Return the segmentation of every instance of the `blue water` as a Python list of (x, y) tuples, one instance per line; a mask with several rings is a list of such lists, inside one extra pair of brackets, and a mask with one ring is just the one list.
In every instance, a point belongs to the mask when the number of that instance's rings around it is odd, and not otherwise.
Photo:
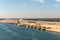
[(60, 34), (54, 33), (43, 31), (37, 30), (35, 29), (25, 28), (22, 26), (18, 26), (10, 24), (2, 23), (0, 23), (0, 40), (60, 40)]

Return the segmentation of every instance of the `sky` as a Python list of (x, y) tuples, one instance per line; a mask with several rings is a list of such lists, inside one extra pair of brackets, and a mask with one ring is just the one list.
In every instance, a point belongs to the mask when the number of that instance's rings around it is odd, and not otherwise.
[(0, 0), (0, 18), (60, 18), (60, 0)]

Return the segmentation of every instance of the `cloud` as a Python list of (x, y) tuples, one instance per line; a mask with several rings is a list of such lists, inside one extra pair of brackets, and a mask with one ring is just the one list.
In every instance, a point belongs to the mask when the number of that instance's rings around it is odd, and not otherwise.
[(24, 4), (24, 6), (27, 6), (29, 4)]
[(55, 8), (59, 8), (60, 6), (57, 4), (50, 4), (49, 7)]
[(44, 3), (44, 0), (36, 0), (39, 1), (37, 2)]
[(55, 8), (58, 8), (60, 6), (58, 5), (54, 5)]
[(37, 2), (44, 3), (44, 0), (29, 0), (33, 2), (33, 1)]
[[(29, 1), (36, 2), (44, 3), (46, 0), (31, 0)], [(60, 0), (51, 0), (53, 1), (60, 2)]]
[(60, 2), (60, 0), (55, 0), (56, 2)]

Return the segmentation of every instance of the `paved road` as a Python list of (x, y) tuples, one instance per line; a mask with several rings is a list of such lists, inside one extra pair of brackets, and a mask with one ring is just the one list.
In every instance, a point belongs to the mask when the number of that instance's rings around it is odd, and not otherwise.
[(4, 23), (0, 23), (0, 40), (60, 40), (60, 34), (58, 34), (47, 32), (42, 31), (38, 30), (31, 29), (27, 28), (21, 27), (14, 25)]

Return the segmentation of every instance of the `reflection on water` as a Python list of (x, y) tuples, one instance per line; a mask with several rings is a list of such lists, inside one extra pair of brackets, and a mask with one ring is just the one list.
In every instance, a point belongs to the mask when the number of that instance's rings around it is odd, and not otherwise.
[(34, 29), (27, 28), (19, 27), (18, 25), (18, 27), (15, 25), (8, 24), (2, 23), (0, 23), (0, 40), (60, 40), (60, 34), (51, 32), (47, 32)]

